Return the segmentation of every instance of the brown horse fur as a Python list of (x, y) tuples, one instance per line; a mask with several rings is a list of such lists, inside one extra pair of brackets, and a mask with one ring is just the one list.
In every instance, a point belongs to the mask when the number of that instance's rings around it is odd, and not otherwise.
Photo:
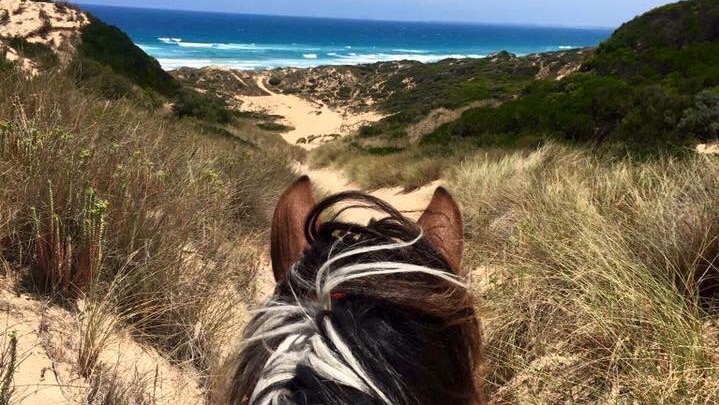
[[(426, 211), (416, 224), (383, 201), (357, 191), (334, 195), (315, 205), (309, 179), (304, 176), (290, 187), (278, 203), (272, 228), (272, 260), (277, 286), (271, 301), (256, 312), (245, 332), (243, 345), (235, 366), (227, 402), (236, 405), (465, 405), (481, 403), (480, 392), (473, 379), (473, 372), (481, 355), (481, 332), (460, 268), (462, 248), (462, 222), (459, 209), (449, 193), (440, 187)], [(365, 206), (383, 213), (386, 217), (363, 226), (333, 219), (321, 224), (320, 217), (339, 203)]]

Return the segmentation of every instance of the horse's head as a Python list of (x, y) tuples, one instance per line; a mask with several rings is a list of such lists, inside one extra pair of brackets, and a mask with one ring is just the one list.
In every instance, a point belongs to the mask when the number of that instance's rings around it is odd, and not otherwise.
[[(352, 192), (334, 195), (315, 205), (309, 178), (303, 176), (281, 196), (273, 219), (271, 241), (272, 266), (277, 285), (271, 302), (256, 312), (246, 331), (230, 394), (232, 404), (243, 405), (377, 405), (381, 404), (466, 405), (476, 401), (477, 393), (472, 376), (480, 345), (480, 333), (460, 266), (463, 236), (462, 221), (458, 206), (446, 190), (439, 188), (416, 224), (381, 200), (362, 193)], [(363, 225), (342, 222), (335, 217), (325, 222), (319, 219), (331, 209), (342, 210), (360, 205), (378, 211), (385, 217)]]

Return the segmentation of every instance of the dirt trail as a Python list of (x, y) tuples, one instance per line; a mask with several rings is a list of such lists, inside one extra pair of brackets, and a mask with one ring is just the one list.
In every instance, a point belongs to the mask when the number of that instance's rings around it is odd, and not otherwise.
[[(443, 184), (441, 180), (431, 183), (406, 194), (401, 187), (379, 189), (369, 193), (387, 202), (411, 219), (417, 220), (428, 204), (436, 188)], [(330, 169), (312, 169), (305, 165), (298, 162), (292, 168), (299, 175), (308, 175), (318, 191), (327, 195), (350, 190), (361, 190), (361, 188), (351, 182), (341, 171)], [(256, 293), (255, 298), (257, 302), (262, 302), (270, 297), (274, 288), (270, 259), (265, 259), (262, 265), (262, 269), (256, 279)], [(341, 219), (345, 221), (365, 224), (371, 219), (376, 217), (376, 212), (365, 209), (353, 209), (342, 212)]]
[[(441, 185), (442, 181), (436, 181), (408, 193), (404, 192), (402, 187), (384, 188), (369, 192), (370, 194), (389, 203), (408, 217), (416, 220), (427, 206), (436, 188)], [(312, 169), (302, 164), (296, 164), (293, 168), (296, 173), (309, 176), (316, 188), (329, 194), (350, 190), (362, 190), (359, 186), (352, 183), (341, 171), (333, 169)], [(363, 223), (374, 217), (373, 212), (366, 210), (351, 210), (342, 215), (342, 220)]]
[(320, 102), (314, 102), (298, 96), (275, 93), (266, 86), (267, 76), (261, 75), (257, 77), (257, 86), (269, 95), (262, 96), (237, 96), (243, 101), (242, 110), (266, 113), (284, 117), (280, 122), (294, 129), (282, 134), (283, 138), (290, 144), (297, 145), (309, 150), (314, 148), (329, 140), (349, 134), (364, 124), (377, 121), (383, 117), (378, 112), (354, 113), (347, 111), (333, 109)]
[[(257, 79), (257, 86), (269, 95), (263, 96), (250, 96), (242, 97), (243, 109), (284, 116), (283, 123), (295, 128), (283, 135), (283, 139), (290, 144), (296, 145), (299, 139), (320, 135), (338, 134), (342, 136), (349, 134), (361, 124), (376, 121), (383, 117), (377, 112), (355, 114), (333, 110), (322, 103), (312, 101), (293, 95), (277, 94), (266, 86), (267, 77), (261, 74)], [(437, 181), (406, 194), (401, 187), (375, 190), (369, 193), (386, 201), (409, 217), (416, 220), (427, 206), (434, 192), (441, 182)], [(292, 169), (299, 175), (308, 175), (319, 192), (330, 194), (351, 190), (360, 190), (361, 188), (351, 182), (341, 170), (327, 169), (312, 169), (305, 165), (296, 162)], [(266, 258), (256, 279), (255, 300), (261, 302), (270, 297), (274, 288), (270, 261)], [(344, 212), (341, 217), (343, 220), (365, 224), (378, 213), (369, 210), (353, 209)], [(308, 150), (320, 145), (320, 142), (298, 144)]]
[[(379, 189), (369, 193), (387, 202), (411, 219), (417, 220), (428, 204), (434, 192), (438, 186), (442, 185), (442, 181), (436, 181), (406, 194), (401, 187)], [(361, 189), (350, 181), (341, 171), (330, 169), (312, 169), (305, 165), (296, 162), (292, 169), (299, 175), (309, 175), (315, 187), (319, 191), (328, 195), (344, 191)], [(274, 289), (274, 282), (269, 259), (264, 259), (262, 268), (255, 280), (256, 292), (255, 299), (258, 303), (266, 300), (271, 296)], [(376, 212), (365, 209), (353, 209), (342, 212), (341, 219), (345, 221), (366, 224), (370, 219), (375, 218)]]

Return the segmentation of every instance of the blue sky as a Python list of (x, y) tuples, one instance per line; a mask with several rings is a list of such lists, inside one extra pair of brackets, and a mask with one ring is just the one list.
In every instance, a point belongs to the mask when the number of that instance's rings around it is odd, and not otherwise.
[(214, 11), (282, 15), (395, 20), (451, 21), (547, 25), (615, 27), (639, 14), (671, 1), (650, 0), (447, 0), (203, 0), (80, 0), (84, 3), (108, 5)]

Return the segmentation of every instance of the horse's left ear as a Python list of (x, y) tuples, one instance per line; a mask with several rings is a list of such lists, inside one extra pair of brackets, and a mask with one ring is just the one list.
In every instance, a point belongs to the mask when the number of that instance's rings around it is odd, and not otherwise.
[(435, 192), (431, 201), (428, 207), (419, 219), (418, 222), (423, 231), (434, 247), (440, 251), (451, 266), (454, 272), (458, 273), (460, 270), (463, 248), (463, 223), (461, 213), (459, 207), (449, 192), (444, 187), (439, 187)]
[(271, 252), (272, 266), (275, 279), (278, 283), (285, 279), (292, 264), (301, 259), (309, 246), (305, 236), (304, 227), (308, 216), (315, 205), (310, 178), (304, 175), (292, 184), (281, 196), (274, 213), (271, 230)]

